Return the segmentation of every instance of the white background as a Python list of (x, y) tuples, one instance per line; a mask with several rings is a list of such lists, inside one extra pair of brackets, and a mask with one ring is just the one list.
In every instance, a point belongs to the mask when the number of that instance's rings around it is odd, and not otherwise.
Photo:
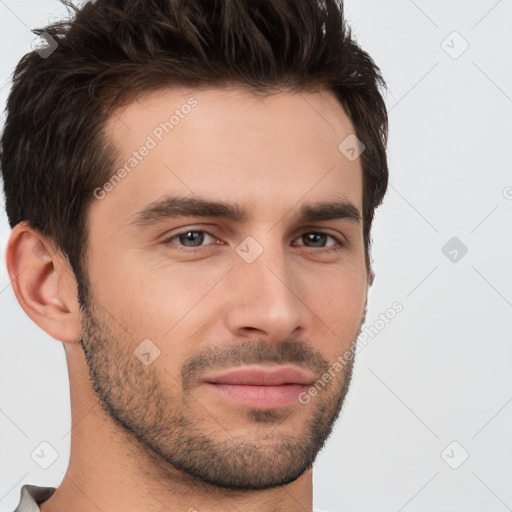
[[(346, 2), (347, 17), (359, 42), (381, 67), (389, 86), (390, 141), (389, 146), (390, 184), (383, 206), (377, 212), (373, 232), (373, 255), (376, 280), (370, 292), (366, 326), (371, 326), (397, 300), (404, 310), (375, 334), (358, 355), (351, 389), (337, 426), (315, 467), (315, 507), (333, 512), (440, 511), (460, 512), (512, 510), (512, 275), (509, 268), (512, 262), (512, 0), (351, 0)], [(3, 263), (0, 270), (0, 512), (12, 512), (19, 501), (19, 489), (24, 483), (59, 486), (69, 461), (70, 406), (66, 364), (62, 345), (45, 334), (28, 319), (15, 300)], [(56, 0), (0, 0), (1, 32), (0, 101), (5, 106), (12, 69), (32, 43), (29, 27), (41, 26), (66, 12)], [(44, 471), (31, 459), (31, 452), (44, 440), (56, 448), (60, 458)], [(443, 254), (442, 247), (455, 236), (469, 249), (465, 255), (458, 249), (456, 263)], [(0, 241), (3, 254), (9, 230), (3, 211), (0, 215)], [(456, 469), (449, 467), (458, 465), (467, 451), (468, 459)]]

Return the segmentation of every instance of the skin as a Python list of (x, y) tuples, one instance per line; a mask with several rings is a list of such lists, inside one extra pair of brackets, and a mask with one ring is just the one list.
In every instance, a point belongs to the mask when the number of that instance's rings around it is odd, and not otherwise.
[[(278, 93), (264, 99), (235, 87), (194, 90), (173, 88), (144, 95), (112, 115), (105, 134), (117, 143), (120, 167), (173, 112), (193, 96), (199, 103), (127, 176), (101, 199), (95, 199), (88, 212), (89, 227), (86, 271), (90, 295), (86, 309), (79, 309), (75, 276), (52, 242), (23, 223), (13, 229), (7, 249), (7, 264), (17, 299), (29, 317), (54, 338), (64, 343), (70, 380), (72, 424), (71, 455), (67, 473), (54, 495), (40, 506), (42, 511), (108, 512), (163, 511), (312, 511), (312, 461), (331, 430), (347, 391), (353, 362), (348, 362), (306, 406), (296, 401), (286, 407), (256, 410), (218, 395), (200, 381), (205, 372), (240, 364), (271, 368), (282, 362), (305, 370), (314, 381), (354, 344), (365, 317), (367, 292), (373, 276), (365, 264), (362, 223), (344, 218), (298, 222), (298, 211), (303, 204), (340, 200), (350, 202), (362, 213), (362, 172), (360, 160), (350, 161), (339, 152), (338, 144), (355, 131), (344, 110), (331, 92)], [(131, 224), (137, 212), (166, 194), (236, 203), (248, 212), (244, 222), (214, 217), (177, 217), (143, 228)], [(159, 348), (159, 356), (146, 367), (133, 353), (146, 338)], [(250, 235), (264, 251), (250, 264), (235, 249)], [(210, 233), (199, 246), (180, 252), (187, 240), (175, 234), (203, 230)], [(311, 232), (329, 235), (314, 244), (304, 235)], [(229, 462), (223, 465), (219, 453), (229, 453)]]

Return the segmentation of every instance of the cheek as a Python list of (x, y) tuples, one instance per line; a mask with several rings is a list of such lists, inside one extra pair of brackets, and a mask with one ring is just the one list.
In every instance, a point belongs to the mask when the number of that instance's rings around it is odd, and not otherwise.
[(306, 303), (316, 315), (316, 321), (319, 327), (323, 326), (327, 336), (323, 341), (325, 348), (337, 353), (341, 350), (348, 348), (358, 334), (365, 308), (367, 293), (367, 285), (366, 274), (356, 269), (348, 269), (335, 273), (331, 273), (327, 279), (317, 280), (316, 284), (305, 289)]
[(215, 286), (226, 269), (211, 266), (209, 270), (198, 271), (197, 266), (174, 263), (155, 263), (151, 258), (141, 259), (135, 254), (117, 258), (115, 264), (106, 263), (106, 253), (102, 265), (97, 267), (92, 285), (97, 300), (134, 339), (152, 339), (163, 348), (170, 345), (175, 336), (183, 337), (195, 330), (195, 317), (199, 311), (206, 315), (211, 306), (209, 297), (205, 295), (207, 291)]

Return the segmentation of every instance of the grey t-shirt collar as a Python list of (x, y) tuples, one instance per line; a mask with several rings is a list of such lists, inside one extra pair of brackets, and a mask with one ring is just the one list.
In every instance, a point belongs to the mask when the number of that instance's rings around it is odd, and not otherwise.
[(51, 497), (57, 488), (53, 487), (45, 487), (27, 484), (22, 486), (20, 493), (20, 501), (14, 512), (40, 512), (40, 508), (38, 505)]

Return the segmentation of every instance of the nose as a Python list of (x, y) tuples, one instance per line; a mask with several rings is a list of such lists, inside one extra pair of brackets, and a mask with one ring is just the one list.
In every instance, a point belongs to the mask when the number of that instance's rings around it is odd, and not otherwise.
[(308, 280), (299, 280), (291, 267), (281, 244), (270, 247), (270, 241), (258, 257), (250, 263), (236, 254), (234, 261), (235, 267), (229, 274), (229, 303), (227, 308), (226, 319), (230, 332), (237, 337), (258, 337), (272, 343), (276, 343), (290, 337), (298, 337), (307, 327), (311, 314), (305, 303), (305, 298), (301, 295), (305, 292), (300, 285)]

